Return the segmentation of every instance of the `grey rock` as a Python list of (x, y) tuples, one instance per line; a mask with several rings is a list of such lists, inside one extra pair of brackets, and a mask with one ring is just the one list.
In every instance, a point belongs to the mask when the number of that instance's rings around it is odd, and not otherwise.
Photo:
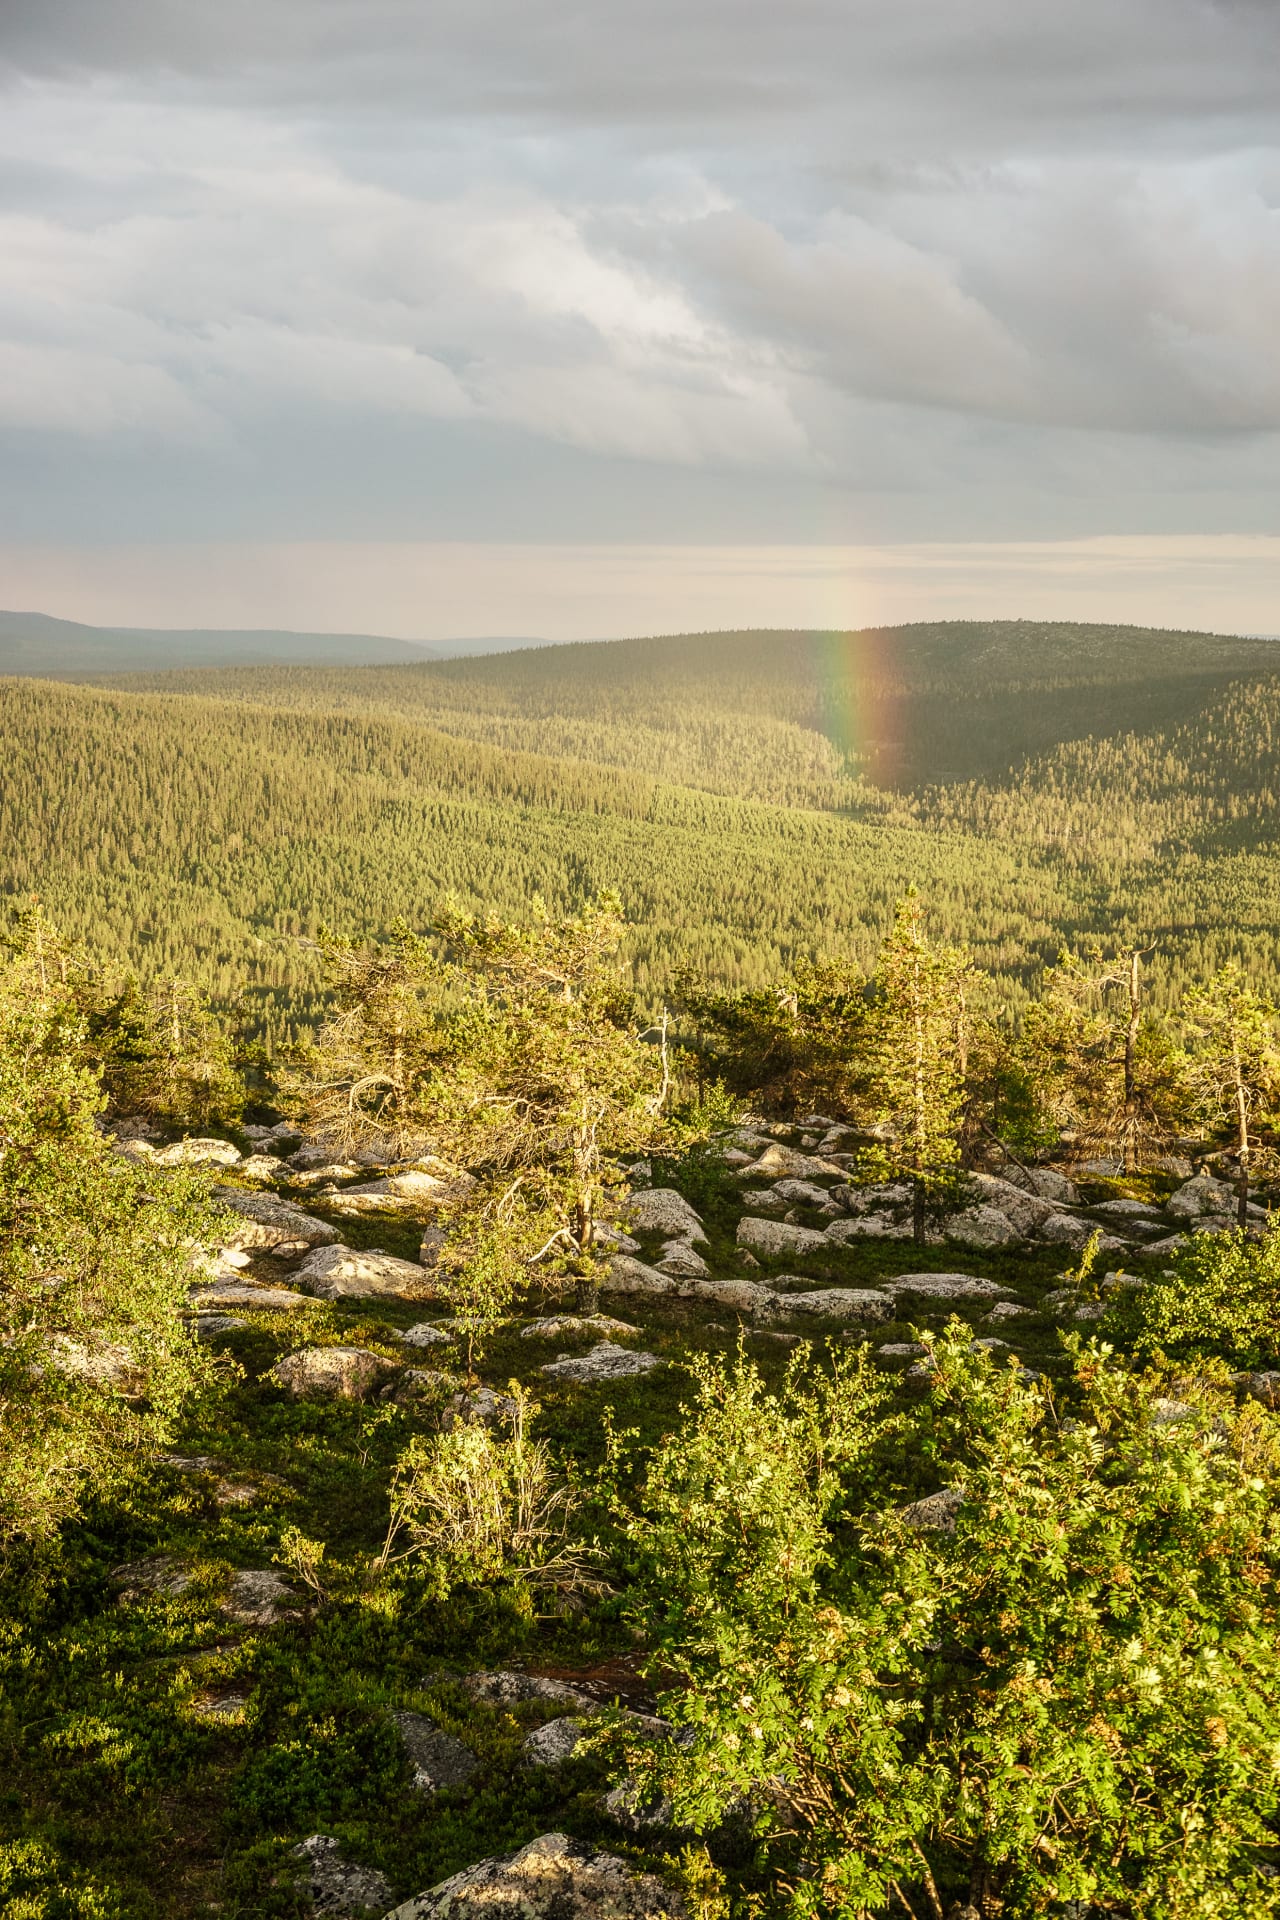
[(789, 1204), (808, 1206), (825, 1213), (836, 1213), (839, 1209), (839, 1204), (826, 1189), (810, 1181), (797, 1178), (785, 1178), (775, 1182), (773, 1191)]
[(665, 1244), (657, 1264), (659, 1270), (677, 1278), (704, 1278), (709, 1276), (710, 1270), (705, 1260), (689, 1243), (673, 1240)]
[(270, 1372), (277, 1382), (295, 1397), (331, 1397), (359, 1399), (395, 1364), (367, 1350), (351, 1347), (330, 1347), (301, 1349), (282, 1357)]
[(1138, 1250), (1144, 1255), (1171, 1256), (1187, 1245), (1187, 1236), (1180, 1234), (1173, 1234), (1145, 1245)]
[(631, 1294), (671, 1294), (677, 1290), (677, 1282), (673, 1277), (661, 1273), (630, 1255), (614, 1255), (609, 1262), (608, 1276), (602, 1282), (603, 1289), (608, 1292)]
[(1051, 1214), (1041, 1225), (1038, 1231), (1038, 1237), (1049, 1244), (1063, 1245), (1073, 1250), (1082, 1250), (1096, 1230), (1096, 1223), (1075, 1215), (1061, 1214)]
[(240, 1151), (231, 1142), (214, 1138), (188, 1138), (159, 1149), (151, 1156), (151, 1164), (163, 1167), (174, 1167), (188, 1165), (220, 1165), (226, 1167), (238, 1166), (242, 1159)]
[(1167, 1200), (1166, 1211), (1176, 1219), (1195, 1219), (1205, 1214), (1235, 1218), (1239, 1197), (1234, 1186), (1203, 1174), (1187, 1181)]
[(927, 1349), (919, 1342), (890, 1342), (881, 1345), (876, 1351), (877, 1357), (892, 1358), (913, 1358), (925, 1353)]
[(1018, 1243), (1022, 1237), (1003, 1212), (993, 1205), (981, 1204), (948, 1216), (942, 1225), (945, 1237), (959, 1244), (978, 1250), (1014, 1245)]
[(825, 1176), (842, 1176), (844, 1170), (825, 1158), (813, 1156), (784, 1145), (772, 1143), (743, 1171), (743, 1177), (763, 1177), (772, 1181), (782, 1176), (807, 1180)]
[(130, 1347), (91, 1331), (78, 1338), (63, 1332), (52, 1334), (45, 1344), (45, 1352), (50, 1366), (58, 1373), (96, 1387), (108, 1388), (123, 1394), (138, 1393), (145, 1385), (145, 1377)]
[(1029, 1237), (1043, 1220), (1056, 1210), (1056, 1203), (1045, 1197), (1026, 1190), (1011, 1181), (989, 1174), (978, 1172), (969, 1176), (970, 1187), (976, 1194), (979, 1204), (994, 1206), (1001, 1212), (1020, 1236)]
[(1147, 1203), (1128, 1198), (1119, 1198), (1099, 1202), (1093, 1210), (1107, 1217), (1123, 1220), (1139, 1220), (1160, 1217), (1159, 1210)]
[(174, 1557), (169, 1555), (156, 1555), (118, 1566), (111, 1571), (110, 1579), (120, 1590), (121, 1600), (136, 1599), (146, 1594), (180, 1595), (192, 1584), (193, 1574)]
[(442, 1424), (449, 1427), (461, 1422), (495, 1426), (510, 1423), (518, 1411), (513, 1397), (485, 1386), (481, 1386), (457, 1394), (449, 1401)]
[(392, 1715), (414, 1770), (412, 1784), (419, 1793), (433, 1794), (450, 1787), (465, 1784), (480, 1767), (479, 1758), (472, 1750), (425, 1715), (409, 1711), (398, 1711)]
[(667, 1833), (674, 1828), (675, 1820), (673, 1804), (669, 1798), (660, 1794), (643, 1797), (638, 1783), (628, 1775), (606, 1795), (603, 1803), (605, 1812), (621, 1828), (634, 1835)]
[(463, 1684), (470, 1696), (487, 1704), (506, 1706), (533, 1700), (569, 1706), (580, 1710), (590, 1710), (596, 1705), (591, 1695), (566, 1682), (549, 1677), (506, 1670), (477, 1672), (467, 1676)]
[(634, 1254), (640, 1252), (640, 1243), (628, 1234), (611, 1224), (597, 1221), (593, 1229), (594, 1239), (600, 1246), (618, 1253)]
[(447, 1397), (458, 1390), (459, 1382), (455, 1375), (440, 1370), (408, 1368), (398, 1375), (381, 1391), (380, 1398), (406, 1408), (415, 1408), (427, 1405), (442, 1405)]
[(1008, 1184), (1060, 1206), (1078, 1204), (1080, 1196), (1077, 1185), (1058, 1169), (1045, 1167), (1023, 1168), (1011, 1163), (1002, 1170), (1002, 1179)]
[(829, 1252), (831, 1244), (823, 1233), (783, 1221), (746, 1217), (740, 1221), (736, 1234), (737, 1244), (774, 1259), (789, 1254)]
[(450, 1327), (446, 1327), (427, 1322), (420, 1322), (401, 1332), (400, 1337), (406, 1344), (424, 1348), (434, 1346), (454, 1344), (457, 1338), (456, 1331)]
[(885, 1321), (895, 1316), (894, 1301), (888, 1293), (873, 1289), (828, 1288), (774, 1296), (772, 1304), (762, 1318), (809, 1318), (844, 1323)]
[(603, 1314), (585, 1315), (563, 1314), (536, 1319), (521, 1330), (521, 1338), (549, 1338), (634, 1336), (639, 1332), (635, 1326)]
[(748, 1210), (756, 1212), (782, 1212), (788, 1204), (781, 1194), (772, 1187), (758, 1189), (748, 1189), (743, 1194), (743, 1204)]
[(295, 1204), (270, 1194), (220, 1186), (214, 1189), (215, 1197), (242, 1218), (242, 1224), (226, 1236), (226, 1244), (234, 1249), (271, 1249), (284, 1245), (299, 1245), (303, 1248), (333, 1244), (340, 1238), (337, 1229), (328, 1223), (314, 1219)]
[(392, 1896), (391, 1884), (380, 1871), (348, 1862), (343, 1858), (336, 1838), (314, 1833), (294, 1848), (294, 1857), (305, 1861), (313, 1912), (337, 1920), (383, 1912)]
[(993, 1336), (987, 1336), (975, 1340), (974, 1345), (988, 1351), (1010, 1351), (1009, 1343), (1001, 1338)]
[(999, 1322), (1025, 1316), (1031, 1313), (1032, 1309), (1012, 1301), (998, 1301), (986, 1316), (987, 1322)]
[(188, 1296), (191, 1307), (198, 1312), (231, 1309), (270, 1313), (293, 1312), (307, 1308), (309, 1303), (305, 1296), (285, 1288), (276, 1288), (236, 1278), (203, 1286), (191, 1286)]
[(834, 1244), (846, 1244), (855, 1240), (872, 1238), (911, 1239), (913, 1231), (911, 1223), (886, 1213), (863, 1213), (834, 1221), (825, 1233), (825, 1239)]
[(681, 1296), (723, 1307), (735, 1313), (767, 1316), (777, 1296), (773, 1290), (761, 1283), (747, 1280), (727, 1279), (683, 1284), (680, 1289)]
[(1239, 1373), (1232, 1376), (1233, 1384), (1243, 1389), (1247, 1396), (1274, 1410), (1280, 1407), (1280, 1371), (1268, 1370), (1264, 1371)]
[(582, 1842), (554, 1833), (538, 1837), (519, 1851), (482, 1861), (397, 1907), (387, 1920), (476, 1920), (476, 1916), (491, 1916), (491, 1920), (661, 1920), (681, 1920), (687, 1911), (680, 1896), (654, 1876), (639, 1873), (625, 1861)]
[(630, 1224), (638, 1231), (686, 1241), (705, 1241), (705, 1234), (701, 1218), (687, 1201), (674, 1189), (651, 1188), (631, 1195), (624, 1208)]
[(335, 1210), (347, 1212), (396, 1212), (452, 1205), (466, 1198), (476, 1185), (471, 1175), (436, 1162), (432, 1167), (417, 1166), (385, 1176), (374, 1181), (343, 1189), (332, 1198)]
[(963, 1486), (952, 1486), (910, 1504), (898, 1510), (898, 1518), (910, 1526), (920, 1530), (954, 1533), (956, 1529), (956, 1517), (965, 1497)]
[(250, 1697), (246, 1692), (231, 1690), (191, 1701), (191, 1711), (199, 1717), (226, 1723), (242, 1722)]
[(528, 1764), (540, 1766), (556, 1766), (569, 1759), (587, 1731), (580, 1720), (572, 1717), (565, 1717), (548, 1722), (529, 1735), (522, 1744), (522, 1752)]
[(1008, 1290), (987, 1279), (959, 1273), (907, 1273), (886, 1278), (881, 1285), (895, 1295), (901, 1293), (927, 1299), (952, 1300), (958, 1299), (993, 1300)]
[(577, 1381), (593, 1381), (619, 1378), (646, 1373), (662, 1364), (657, 1356), (620, 1347), (605, 1340), (587, 1354), (579, 1357), (565, 1357), (543, 1366), (539, 1371), (553, 1379)]
[(221, 1610), (227, 1618), (239, 1624), (262, 1627), (273, 1625), (287, 1614), (294, 1611), (295, 1596), (280, 1576), (269, 1569), (239, 1570), (234, 1574)]
[(313, 1250), (296, 1270), (293, 1278), (310, 1293), (325, 1299), (384, 1297), (406, 1299), (420, 1298), (433, 1292), (430, 1277), (422, 1266), (375, 1249), (361, 1251), (343, 1246), (332, 1246)]
[(243, 1319), (233, 1315), (218, 1312), (199, 1312), (196, 1316), (195, 1330), (198, 1340), (210, 1340), (225, 1334), (246, 1329), (250, 1323)]
[(242, 1177), (269, 1183), (275, 1181), (284, 1173), (285, 1163), (277, 1157), (258, 1153), (241, 1160), (238, 1170)]

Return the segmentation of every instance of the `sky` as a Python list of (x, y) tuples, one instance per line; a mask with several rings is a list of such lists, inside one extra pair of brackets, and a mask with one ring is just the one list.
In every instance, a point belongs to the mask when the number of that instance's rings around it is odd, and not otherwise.
[(101, 623), (298, 626), (434, 637), (502, 633), (574, 637), (731, 625), (851, 625), (941, 614), (1116, 618), (1244, 631), (1280, 631), (1280, 3), (1270, 0), (647, 0), (5, 0), (0, 17), (0, 602)]

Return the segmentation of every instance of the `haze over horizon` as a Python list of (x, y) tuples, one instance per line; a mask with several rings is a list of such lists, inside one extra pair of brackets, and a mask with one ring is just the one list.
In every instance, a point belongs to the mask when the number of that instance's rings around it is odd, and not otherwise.
[(1275, 484), (1280, 438), (1280, 10), (1247, 0), (977, 0), (963, 9), (939, 1), (805, 0), (784, 12), (750, 0), (634, 8), (453, 0), (426, 13), (406, 0), (229, 0), (217, 10), (156, 0), (9, 0), (0, 49), (0, 603), (97, 624), (347, 630), (426, 640), (506, 632), (568, 638), (743, 625), (855, 626), (934, 617), (1053, 617), (1270, 632), (1280, 587)]

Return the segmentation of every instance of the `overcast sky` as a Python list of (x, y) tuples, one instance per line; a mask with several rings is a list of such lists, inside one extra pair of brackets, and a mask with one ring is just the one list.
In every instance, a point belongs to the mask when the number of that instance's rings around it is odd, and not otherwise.
[(742, 619), (757, 580), (770, 617), (868, 619), (931, 610), (1109, 613), (1118, 594), (1115, 537), (1141, 564), (1124, 589), (1126, 614), (1181, 624), (1280, 628), (1274, 600), (1280, 439), (1280, 0), (491, 0), (3, 0), (0, 50), (0, 601), (88, 619), (207, 623), (213, 618), (418, 633), (635, 631)]

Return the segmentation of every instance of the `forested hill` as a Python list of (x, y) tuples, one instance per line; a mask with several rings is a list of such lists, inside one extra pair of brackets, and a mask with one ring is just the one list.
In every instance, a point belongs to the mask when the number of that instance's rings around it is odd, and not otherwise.
[(164, 675), (133, 684), (277, 706), (387, 713), (496, 745), (644, 769), (660, 777), (776, 802), (844, 806), (848, 797), (829, 786), (855, 776), (895, 789), (1003, 776), (1023, 759), (1076, 739), (1161, 730), (1187, 723), (1235, 680), (1280, 668), (1276, 641), (1127, 627), (1029, 622), (946, 622), (846, 633), (767, 631), (697, 634), (543, 647), (517, 655), (326, 671), (271, 667)]
[[(725, 985), (772, 983), (801, 955), (872, 956), (896, 897), (917, 883), (937, 933), (968, 941), (1013, 1004), (1064, 943), (1152, 942), (1157, 996), (1239, 954), (1260, 979), (1280, 975), (1275, 899), (1280, 878), (1280, 672), (1272, 643), (1180, 634), (1013, 626), (902, 629), (851, 690), (832, 665), (832, 636), (758, 634), (581, 646), (410, 669), (265, 670), (156, 677), (164, 693), (19, 680), (1, 682), (6, 748), (0, 759), (0, 887), (13, 898), (37, 889), (66, 932), (153, 973), (179, 972), (230, 1000), (246, 985), (251, 1008), (277, 1036), (319, 1008), (318, 928), (384, 936), (399, 916), (421, 926), (447, 888), (472, 906), (519, 918), (535, 891), (565, 911), (604, 886), (620, 889), (632, 924), (628, 949), (642, 994), (656, 1004), (680, 962)], [(914, 784), (874, 785), (835, 737), (841, 707), (866, 721), (868, 686), (893, 687), (878, 712), (893, 719)], [(839, 636), (845, 664), (872, 656), (872, 636)]]

